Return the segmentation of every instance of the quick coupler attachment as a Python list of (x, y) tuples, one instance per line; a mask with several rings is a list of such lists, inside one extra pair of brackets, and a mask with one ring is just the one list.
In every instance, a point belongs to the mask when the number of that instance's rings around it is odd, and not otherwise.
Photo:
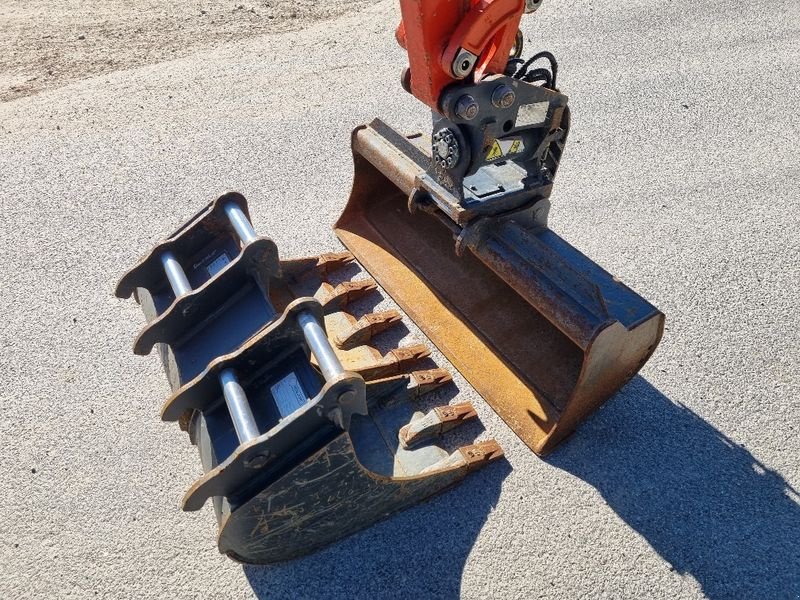
[(199, 451), (204, 473), (184, 495), (183, 510), (198, 511), (210, 498), (219, 524), (219, 550), (241, 562), (270, 563), (305, 555), (409, 505), (413, 505), (459, 481), (470, 471), (502, 456), (502, 449), (492, 440), (447, 451), (431, 443), (451, 427), (420, 429), (418, 405), (424, 395), (452, 381), (447, 371), (421, 363), (429, 354), (426, 346), (379, 347), (383, 332), (400, 325), (401, 315), (394, 310), (357, 316), (343, 310), (368, 294), (377, 294), (374, 280), (341, 281), (343, 272), (354, 267), (352, 254), (340, 253), (280, 262), (275, 244), (254, 232), (244, 197), (232, 193), (217, 199), (156, 248), (120, 280), (117, 296), (135, 295), (149, 321), (133, 347), (141, 355), (157, 346), (173, 392), (162, 407), (162, 419), (179, 422)]
[(234, 350), (277, 315), (269, 297), (269, 283), (279, 275), (280, 265), (277, 248), (272, 240), (257, 236), (250, 223), (247, 205), (243, 196), (231, 192), (214, 201), (166, 240), (160, 243), (120, 280), (116, 290), (117, 297), (127, 298), (134, 294), (145, 314), (148, 323), (134, 342), (134, 353), (145, 356), (157, 345), (161, 354), (171, 386), (177, 388), (195, 377), (215, 358)]

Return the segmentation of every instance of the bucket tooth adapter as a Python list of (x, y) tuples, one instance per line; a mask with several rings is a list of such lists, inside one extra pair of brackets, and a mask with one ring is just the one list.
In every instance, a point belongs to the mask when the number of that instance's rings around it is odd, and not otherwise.
[(432, 109), (432, 134), (404, 136), (379, 120), (356, 129), (352, 137), (355, 172), (351, 197), (334, 230), (344, 245), (516, 433), (537, 454), (549, 452), (595, 410), (638, 372), (657, 347), (663, 332), (664, 314), (547, 227), (550, 198), (571, 125), (568, 99), (556, 86), (558, 66), (553, 54), (541, 51), (525, 61), (518, 26), (523, 13), (537, 10), (541, 0), (485, 0), (459, 3), (446, 0), (400, 0), (403, 18), (396, 39), (408, 51), (409, 67), (402, 76), (403, 87)]
[[(448, 372), (439, 368), (415, 369), (418, 360), (429, 354), (423, 346), (396, 349), (384, 354), (363, 344), (400, 321), (398, 313), (356, 316), (342, 311), (349, 301), (375, 290), (375, 283), (366, 280), (332, 285), (328, 280), (353, 261), (352, 254), (342, 253), (282, 262), (273, 241), (255, 234), (244, 197), (232, 192), (214, 201), (155, 249), (121, 279), (116, 292), (119, 297), (136, 296), (148, 323), (133, 345), (137, 354), (159, 351), (172, 391), (161, 411), (162, 420), (178, 422), (198, 449), (204, 473), (185, 493), (182, 509), (195, 512), (211, 500), (218, 522), (220, 552), (246, 563), (271, 563), (303, 556), (454, 485), (470, 472), (504, 455), (494, 439), (448, 450), (431, 443), (419, 445), (456, 425), (419, 427), (416, 400), (452, 380)], [(400, 432), (413, 432), (412, 446)]]

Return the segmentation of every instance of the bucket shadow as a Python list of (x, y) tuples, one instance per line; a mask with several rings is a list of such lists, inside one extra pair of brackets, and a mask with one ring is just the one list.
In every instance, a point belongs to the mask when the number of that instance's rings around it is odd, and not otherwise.
[(257, 597), (261, 599), (298, 598), (395, 599), (399, 597), (459, 599), (462, 573), (468, 556), (489, 514), (497, 502), (503, 481), (510, 472), (508, 461), (500, 460), (469, 475), (452, 489), (410, 509), (397, 513), (386, 520), (304, 558), (268, 566), (243, 566), (244, 573)]
[(710, 599), (800, 598), (800, 497), (779, 474), (754, 458), (752, 454), (685, 407), (668, 399), (640, 376), (635, 378), (615, 399), (579, 430), (577, 434), (547, 459), (549, 463), (586, 481), (598, 490), (611, 508), (679, 572), (693, 576)]

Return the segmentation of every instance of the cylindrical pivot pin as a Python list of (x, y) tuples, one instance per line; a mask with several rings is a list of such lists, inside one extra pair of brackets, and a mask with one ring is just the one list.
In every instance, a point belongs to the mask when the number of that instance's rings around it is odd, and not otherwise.
[(222, 386), (224, 397), (240, 444), (247, 442), (259, 436), (258, 428), (246, 395), (233, 369), (227, 369), (221, 372), (219, 379)]
[(232, 226), (241, 240), (245, 245), (257, 239), (257, 235), (251, 223), (239, 205), (232, 201), (225, 205), (224, 210)]
[(311, 351), (316, 358), (324, 378), (328, 381), (342, 374), (344, 370), (331, 344), (326, 335), (324, 330), (317, 320), (315, 316), (309, 312), (305, 311), (298, 314), (298, 321), (303, 331), (307, 343)]
[(188, 294), (193, 290), (182, 267), (174, 255), (171, 251), (167, 251), (161, 254), (161, 261), (171, 287), (176, 298)]

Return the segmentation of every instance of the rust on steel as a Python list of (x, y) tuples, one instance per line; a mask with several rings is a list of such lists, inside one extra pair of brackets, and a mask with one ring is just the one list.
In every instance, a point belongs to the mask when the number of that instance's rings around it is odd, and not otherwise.
[(424, 172), (426, 156), (378, 120), (353, 132), (355, 176), (351, 197), (334, 230), (354, 256), (528, 446), (537, 453), (546, 454), (640, 370), (660, 342), (665, 315), (544, 227), (534, 234), (514, 223), (505, 224), (458, 256), (454, 247), (454, 234), (458, 229), (441, 214), (407, 210)]

